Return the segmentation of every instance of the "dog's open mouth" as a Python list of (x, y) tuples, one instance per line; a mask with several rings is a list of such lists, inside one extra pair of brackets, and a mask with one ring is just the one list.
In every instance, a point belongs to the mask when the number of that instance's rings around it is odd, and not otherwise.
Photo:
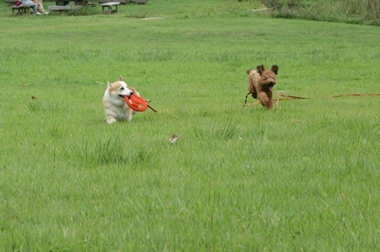
[(126, 97), (130, 98), (130, 96), (119, 94), (119, 98), (120, 97), (124, 99), (124, 97)]

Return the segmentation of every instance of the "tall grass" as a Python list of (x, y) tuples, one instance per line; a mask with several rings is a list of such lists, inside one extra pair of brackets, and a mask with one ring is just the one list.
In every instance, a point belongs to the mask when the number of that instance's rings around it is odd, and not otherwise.
[(273, 15), (277, 17), (292, 18), (297, 18), (322, 21), (343, 22), (358, 24), (380, 25), (380, 2), (376, 0), (341, 0), (337, 1), (331, 0), (314, 1), (294, 0), (263, 0), (262, 2), (268, 7), (274, 9)]
[[(377, 27), (295, 20), (261, 18), (251, 12), (258, 5), (252, 1), (152, 0), (145, 6), (131, 5), (120, 6), (119, 14), (107, 15), (77, 16), (56, 15), (11, 17), (7, 8), (1, 9), (0, 30), (5, 35), (0, 37), (0, 249), (7, 251), (289, 251), (297, 250), (330, 251), (338, 250), (379, 251), (378, 227), (380, 223), (379, 157), (378, 152), (380, 146), (379, 113), (380, 99), (376, 97), (343, 97), (326, 99), (333, 95), (352, 93), (379, 93), (379, 48), (380, 34)], [(108, 81), (115, 81), (120, 75), (160, 112), (148, 111), (134, 115), (131, 123), (118, 122), (109, 126), (105, 121), (101, 100)], [(310, 97), (306, 100), (281, 100), (270, 112), (259, 106), (242, 107), (247, 88), (247, 70), (261, 64), (278, 64), (280, 68), (274, 96), (279, 93)], [(141, 12), (146, 16), (163, 18), (147, 20), (136, 18)], [(171, 146), (169, 139), (175, 132), (179, 140)]]

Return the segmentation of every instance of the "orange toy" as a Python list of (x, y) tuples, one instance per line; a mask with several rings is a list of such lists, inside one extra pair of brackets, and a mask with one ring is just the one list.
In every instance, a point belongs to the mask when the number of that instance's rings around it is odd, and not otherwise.
[(125, 101), (129, 107), (135, 111), (142, 112), (146, 110), (148, 106), (148, 105), (145, 99), (136, 95), (133, 95), (132, 93), (132, 95), (128, 97), (129, 96), (124, 96)]

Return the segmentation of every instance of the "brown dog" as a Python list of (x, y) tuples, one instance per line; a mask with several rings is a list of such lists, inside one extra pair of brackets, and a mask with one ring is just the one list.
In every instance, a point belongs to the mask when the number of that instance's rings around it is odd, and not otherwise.
[(276, 64), (272, 66), (271, 70), (265, 70), (264, 65), (258, 65), (255, 71), (251, 69), (247, 70), (248, 78), (248, 88), (249, 92), (247, 94), (245, 98), (245, 105), (247, 102), (247, 98), (250, 93), (254, 99), (259, 99), (260, 103), (268, 109), (271, 109), (273, 105), (273, 87), (277, 81), (276, 76), (278, 72), (279, 68)]

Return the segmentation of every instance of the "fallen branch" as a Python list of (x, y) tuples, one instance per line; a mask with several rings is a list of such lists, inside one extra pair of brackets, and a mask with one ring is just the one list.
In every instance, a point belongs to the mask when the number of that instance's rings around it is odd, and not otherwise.
[[(367, 94), (357, 94), (353, 93), (355, 94), (345, 94), (330, 96), (321, 99), (328, 99), (342, 97), (346, 96), (351, 97), (371, 97), (380, 96), (380, 94), (371, 94), (373, 93)], [(292, 95), (278, 94), (279, 97), (283, 97), (281, 98), (275, 98), (276, 101), (276, 105), (278, 105), (280, 100), (295, 100), (308, 99), (312, 99), (307, 97), (294, 96)], [(261, 103), (259, 102), (255, 102), (251, 104), (247, 104), (247, 96), (252, 93), (248, 93), (245, 98), (245, 103), (243, 106), (257, 105)]]

